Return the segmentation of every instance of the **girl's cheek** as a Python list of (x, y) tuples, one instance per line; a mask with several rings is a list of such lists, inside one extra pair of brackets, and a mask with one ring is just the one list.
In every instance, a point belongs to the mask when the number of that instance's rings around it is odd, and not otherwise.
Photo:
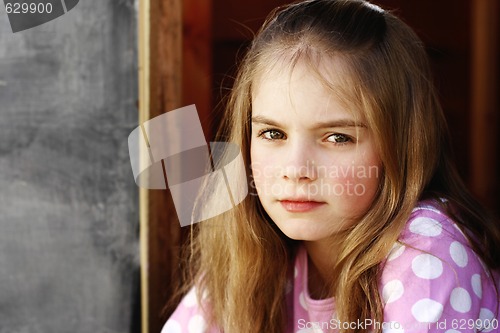
[(342, 197), (347, 200), (354, 200), (361, 204), (366, 201), (371, 203), (379, 185), (380, 167), (377, 158), (373, 158), (368, 160), (364, 159), (353, 159), (341, 161), (341, 163), (331, 167), (330, 177), (329, 182), (334, 190), (334, 192), (338, 197)]
[(251, 182), (251, 186), (256, 189), (258, 188), (262, 188), (265, 184), (269, 166), (266, 166), (268, 162), (265, 159), (258, 155), (254, 154), (252, 156), (251, 171), (252, 169)]

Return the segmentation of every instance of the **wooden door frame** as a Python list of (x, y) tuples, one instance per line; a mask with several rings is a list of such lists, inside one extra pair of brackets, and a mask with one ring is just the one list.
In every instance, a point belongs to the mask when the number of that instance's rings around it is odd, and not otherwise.
[(498, 0), (477, 0), (472, 3), (472, 34), (471, 93), (472, 100), (471, 107), (471, 134), (472, 138), (471, 151), (471, 186), (474, 193), (491, 208), (496, 207), (500, 198), (498, 186), (500, 178), (497, 174), (499, 163), (498, 134), (499, 124), (499, 101), (498, 97), (499, 81), (499, 62), (498, 53), (500, 49), (499, 42), (500, 26), (498, 22), (500, 6)]
[[(141, 125), (146, 121), (164, 113), (191, 104), (195, 104), (208, 142), (211, 134), (210, 127), (212, 50), (211, 27), (212, 12), (210, 0), (139, 0), (138, 24), (139, 72), (139, 121)], [(179, 269), (180, 247), (188, 228), (181, 229), (169, 190), (149, 190), (141, 188), (139, 197), (140, 221), (141, 285), (141, 311), (142, 333), (159, 333), (166, 318), (174, 308), (165, 306), (181, 281), (181, 273)]]
[[(138, 26), (139, 60), (139, 123), (142, 124), (168, 110), (173, 110), (181, 106), (181, 87), (182, 73), (180, 64), (182, 60), (181, 0), (166, 0), (161, 3), (155, 0), (139, 0)], [(166, 302), (169, 290), (164, 288), (171, 285), (173, 279), (172, 275), (176, 262), (165, 256), (174, 253), (167, 246), (173, 246), (179, 243), (179, 232), (174, 220), (169, 217), (176, 214), (170, 197), (166, 191), (156, 191), (140, 188), (139, 200), (140, 218), (141, 295), (141, 333), (160, 332), (160, 314), (162, 303)], [(171, 241), (162, 246), (161, 241), (169, 238)], [(162, 223), (170, 228), (161, 228)]]

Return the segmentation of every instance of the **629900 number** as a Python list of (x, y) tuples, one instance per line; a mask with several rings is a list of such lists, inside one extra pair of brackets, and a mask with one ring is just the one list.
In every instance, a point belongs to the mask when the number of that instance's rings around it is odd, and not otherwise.
[(17, 3), (6, 3), (5, 7), (7, 14), (25, 14), (29, 13), (34, 14), (42, 14), (46, 13), (48, 14), (52, 13), (53, 7), (51, 3), (21, 3), (23, 4)]
[(493, 319), (456, 319), (452, 320), (452, 329), (457, 330), (470, 330), (475, 329), (473, 330), (481, 329), (479, 330), (488, 329), (486, 330), (494, 329), (498, 329), (499, 325), (499, 320), (495, 318)]

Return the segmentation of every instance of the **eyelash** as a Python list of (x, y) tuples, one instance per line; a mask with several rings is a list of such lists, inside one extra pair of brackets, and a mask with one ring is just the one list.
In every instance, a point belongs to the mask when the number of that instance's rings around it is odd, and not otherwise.
[[(281, 131), (276, 129), (263, 129), (258, 132), (257, 137), (261, 138), (265, 140), (270, 141), (282, 140), (286, 139), (286, 135)], [(330, 133), (326, 138), (327, 142), (340, 146), (348, 144), (354, 142), (353, 138), (348, 135), (340, 133)], [(265, 135), (268, 133), (272, 133), (270, 132), (274, 132), (278, 133), (284, 137), (282, 138), (277, 139), (267, 138)], [(333, 136), (340, 136), (342, 137), (347, 141), (343, 142), (336, 142), (328, 141), (327, 139)]]

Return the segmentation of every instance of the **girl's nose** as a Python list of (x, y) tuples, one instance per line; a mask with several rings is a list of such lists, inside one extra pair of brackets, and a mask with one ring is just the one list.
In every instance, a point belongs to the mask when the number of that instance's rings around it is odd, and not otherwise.
[(286, 153), (283, 166), (283, 179), (297, 182), (302, 181), (312, 181), (317, 178), (316, 163), (312, 149), (312, 147), (303, 142), (301, 143), (290, 144)]

